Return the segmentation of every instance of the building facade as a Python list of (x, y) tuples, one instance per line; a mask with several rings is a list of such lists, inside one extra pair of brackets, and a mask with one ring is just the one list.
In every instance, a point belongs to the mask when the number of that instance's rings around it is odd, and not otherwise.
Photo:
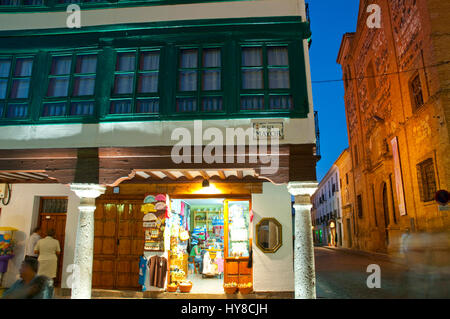
[[(450, 12), (450, 3), (431, 0), (381, 0), (373, 1), (361, 0), (356, 32), (344, 34), (337, 61), (342, 67), (344, 78), (346, 112), (351, 160), (353, 169), (353, 197), (355, 228), (352, 244), (352, 248), (398, 254), (401, 235), (407, 232), (435, 232), (449, 230), (450, 220), (447, 212), (440, 210), (434, 199), (435, 191), (449, 188), (450, 180), (449, 134), (450, 106), (449, 94), (450, 74), (450, 58), (448, 24)], [(366, 12), (369, 4), (378, 4), (381, 21), (380, 27), (371, 28), (367, 21), (374, 18), (373, 12)]]
[[(76, 8), (67, 14), (68, 1), (3, 1), (0, 8), (0, 183), (6, 183), (11, 191), (11, 200), (1, 208), (0, 224), (18, 228), (16, 254), (5, 277), (7, 286), (14, 282), (23, 254), (23, 247), (32, 228), (36, 225), (58, 228), (64, 251), (60, 263), (60, 284), (67, 288), (71, 265), (78, 266), (80, 283), (72, 290), (72, 298), (90, 298), (92, 287), (114, 289), (137, 289), (138, 264), (144, 245), (140, 208), (147, 194), (163, 193), (173, 199), (203, 199), (246, 200), (251, 207), (252, 217), (248, 225), (253, 263), (251, 267), (244, 266), (245, 256), (240, 259), (225, 258), (225, 283), (252, 284), (255, 291), (295, 291), (296, 298), (313, 298), (315, 294), (310, 212), (310, 196), (315, 191), (316, 140), (310, 78), (308, 43), (310, 33), (304, 0), (212, 1), (78, 1), (80, 12)], [(282, 245), (272, 253), (266, 253), (256, 245), (256, 227), (267, 218), (274, 218), (282, 228)], [(293, 259), (291, 195), (295, 196), (295, 255)], [(268, 136), (270, 141), (266, 148), (259, 141)], [(76, 27), (77, 13), (80, 18), (80, 28)], [(261, 148), (253, 149), (254, 140)]]
[(342, 219), (342, 247), (347, 248), (352, 248), (353, 243), (352, 241), (352, 237), (355, 233), (355, 221), (354, 206), (353, 202), (354, 194), (353, 195), (354, 183), (351, 157), (348, 147), (341, 154), (334, 164), (338, 167), (339, 173), (340, 198)]
[(335, 163), (320, 182), (317, 190), (312, 197), (313, 207), (312, 211), (313, 235), (315, 244), (339, 247), (343, 246), (343, 224), (341, 204), (342, 203), (341, 198), (340, 173), (339, 168)]

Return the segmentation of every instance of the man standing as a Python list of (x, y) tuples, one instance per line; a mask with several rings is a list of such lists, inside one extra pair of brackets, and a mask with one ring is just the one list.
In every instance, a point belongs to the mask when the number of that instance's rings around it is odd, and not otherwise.
[(58, 240), (54, 238), (55, 234), (55, 229), (49, 229), (45, 238), (39, 240), (36, 245), (34, 249), (35, 254), (38, 254), (39, 267), (38, 271), (38, 275), (42, 275), (49, 278), (49, 285), (53, 296), (53, 282), (57, 275), (57, 270), (58, 256), (60, 253), (60, 245)]
[(33, 259), (37, 260), (38, 256), (34, 251), (34, 248), (39, 240), (41, 239), (40, 231), (41, 231), (40, 227), (36, 227), (33, 232), (30, 236), (28, 240), (26, 245), (25, 256), (25, 260), (29, 259)]
[(50, 293), (48, 285), (48, 279), (44, 276), (37, 276), (38, 261), (32, 258), (24, 260), (21, 266), (20, 271), (20, 275), (21, 279), (17, 280), (9, 289), (4, 292), (2, 298), (7, 299), (50, 299)]

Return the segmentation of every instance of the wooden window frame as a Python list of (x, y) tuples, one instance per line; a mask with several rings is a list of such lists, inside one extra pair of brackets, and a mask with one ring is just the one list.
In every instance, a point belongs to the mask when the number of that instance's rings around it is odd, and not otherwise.
[[(45, 91), (39, 112), (39, 118), (45, 120), (45, 119), (66, 118), (86, 118), (95, 117), (97, 112), (96, 101), (96, 94), (98, 83), (97, 84), (98, 74), (99, 51), (95, 50), (88, 50), (86, 51), (77, 51), (57, 52), (50, 54), (48, 62), (48, 70), (45, 88)], [(74, 85), (74, 79), (78, 76), (95, 76), (94, 91), (93, 95), (77, 96), (73, 95)], [(47, 96), (51, 78), (69, 77), (69, 84), (67, 94), (66, 96), (61, 96), (55, 97)], [(96, 72), (94, 73), (76, 73), (77, 60), (78, 56), (83, 56), (86, 55), (95, 55), (97, 59)], [(71, 56), (71, 62), (70, 73), (67, 75), (52, 75), (51, 72), (53, 58), (58, 57), (63, 57), (66, 56)], [(93, 114), (83, 115), (74, 115), (70, 114), (72, 103), (76, 103), (88, 102), (94, 104), (94, 110)], [(65, 110), (64, 115), (58, 116), (43, 116), (44, 108), (46, 104), (53, 104), (65, 103)]]
[[(3, 105), (3, 107), (0, 111), (0, 119), (10, 121), (22, 121), (30, 118), (31, 114), (32, 90), (32, 85), (33, 77), (36, 67), (36, 60), (34, 54), (12, 54), (10, 55), (0, 55), (0, 59), (11, 59), (11, 62), (8, 77), (2, 77), (2, 79), (7, 79), (6, 95), (4, 99), (0, 99), (0, 105)], [(10, 96), (14, 79), (29, 79), (30, 82), (28, 90), (28, 98), (11, 98)], [(14, 72), (16, 67), (17, 59), (25, 59), (30, 57), (33, 61), (32, 69), (30, 76), (14, 76)], [(27, 115), (23, 117), (6, 117), (7, 113), (9, 104), (27, 104)]]
[[(113, 61), (113, 81), (111, 82), (110, 97), (107, 110), (106, 111), (108, 117), (123, 117), (137, 115), (155, 116), (161, 114), (161, 63), (163, 55), (163, 48), (159, 46), (153, 47), (120, 48), (115, 49)], [(158, 50), (159, 54), (158, 79), (158, 87), (157, 92), (138, 93), (138, 88), (139, 74), (152, 73), (157, 72), (154, 70), (140, 71), (140, 59), (141, 53), (149, 52), (153, 52)], [(120, 94), (114, 93), (116, 76), (121, 74), (133, 74), (133, 87), (131, 93)], [(135, 54), (135, 64), (134, 71), (117, 71), (116, 67), (118, 55), (122, 53), (129, 53), (132, 52)], [(159, 107), (158, 112), (150, 113), (141, 113), (137, 112), (137, 101), (145, 99), (158, 99)], [(110, 113), (112, 103), (116, 101), (131, 101), (131, 112), (127, 113)]]
[[(292, 55), (290, 46), (288, 42), (258, 42), (252, 43), (245, 42), (240, 43), (239, 52), (239, 58), (238, 62), (239, 68), (239, 101), (237, 105), (239, 113), (251, 113), (264, 111), (269, 112), (290, 112), (296, 110), (296, 105), (293, 92), (293, 88), (295, 83), (292, 70)], [(242, 70), (247, 69), (257, 69), (262, 67), (263, 75), (263, 89), (243, 89), (243, 81)], [(271, 68), (286, 69), (289, 71), (289, 88), (277, 89), (273, 89), (269, 88), (269, 71)], [(262, 48), (263, 61), (261, 66), (243, 66), (242, 63), (243, 48), (253, 48), (251, 47)], [(269, 65), (268, 60), (268, 47), (286, 47), (288, 56), (288, 65), (279, 66), (275, 65)], [(263, 96), (263, 108), (256, 110), (242, 110), (241, 99), (247, 96)], [(285, 96), (290, 97), (292, 105), (291, 108), (285, 108), (273, 109), (269, 108), (270, 104), (270, 96)]]
[[(175, 100), (173, 112), (175, 114), (222, 114), (226, 114), (225, 93), (224, 85), (225, 83), (225, 67), (224, 69), (225, 52), (224, 43), (212, 43), (202, 45), (190, 46), (180, 45), (176, 47), (176, 60), (177, 58), (176, 67)], [(181, 91), (179, 87), (180, 85), (180, 72), (185, 70), (195, 70), (197, 73), (197, 79), (196, 90), (190, 91)], [(220, 90), (203, 90), (203, 72), (209, 70), (220, 70), (220, 77), (221, 85)], [(203, 67), (203, 51), (208, 49), (220, 49), (221, 59), (220, 67)], [(197, 50), (197, 68), (181, 68), (180, 61), (182, 50)], [(203, 111), (202, 100), (207, 97), (216, 97), (222, 99), (222, 110), (214, 111)], [(177, 107), (177, 100), (183, 98), (192, 98), (196, 99), (196, 110), (188, 112), (178, 112)]]

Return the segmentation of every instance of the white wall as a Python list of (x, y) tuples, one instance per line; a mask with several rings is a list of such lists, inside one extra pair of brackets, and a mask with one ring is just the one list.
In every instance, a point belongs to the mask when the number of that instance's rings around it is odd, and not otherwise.
[(62, 279), (63, 287), (67, 287), (66, 282), (67, 273), (64, 271), (69, 264), (73, 263), (73, 259), (76, 236), (76, 232), (78, 221), (78, 212), (79, 198), (72, 192), (68, 186), (57, 184), (13, 184), (11, 201), (7, 206), (1, 205), (0, 226), (11, 226), (20, 230), (14, 235), (17, 242), (15, 250), (15, 257), (10, 261), (8, 269), (3, 282), (4, 285), (9, 287), (16, 279), (20, 265), (24, 257), (24, 247), (32, 229), (37, 225), (39, 209), (39, 197), (46, 196), (68, 196), (68, 207), (65, 232), (66, 234), (64, 250), (63, 271)]
[[(254, 231), (253, 258), (254, 290), (258, 292), (277, 291), (294, 291), (293, 252), (292, 216), (291, 197), (285, 185), (274, 185), (270, 183), (263, 183), (263, 194), (252, 194), (252, 209), (254, 214), (253, 225)], [(256, 238), (255, 228), (258, 222), (265, 217), (275, 217), (282, 226), (282, 236), (283, 244), (276, 253), (263, 253), (255, 244)]]
[[(171, 138), (173, 131), (177, 128), (186, 128), (194, 139), (194, 121), (148, 121), (146, 122), (115, 122), (95, 124), (68, 124), (0, 126), (0, 149), (9, 149), (63, 147), (94, 147), (149, 146), (176, 145), (180, 140)], [(302, 144), (315, 143), (314, 118), (295, 119), (284, 118), (274, 119), (244, 119), (222, 120), (209, 120), (199, 121), (203, 130), (199, 132), (204, 134), (207, 128), (218, 128), (225, 139), (227, 128), (241, 128), (245, 130), (253, 127), (253, 123), (270, 122), (284, 122), (284, 139), (280, 139), (280, 144)], [(204, 145), (208, 144), (210, 140), (203, 140)]]
[[(290, 16), (300, 16), (305, 17), (305, 13), (303, 0), (255, 0), (253, 1), (241, 1), (223, 2), (199, 3), (175, 5), (145, 6), (91, 10), (82, 10), (81, 19), (81, 27), (134, 23), (143, 23), (167, 21), (236, 18), (263, 17)], [(0, 26), (0, 31), (11, 30), (47, 29), (58, 28), (66, 28), (66, 21), (69, 14), (64, 12), (44, 12), (39, 14), (31, 13), (1, 13)]]

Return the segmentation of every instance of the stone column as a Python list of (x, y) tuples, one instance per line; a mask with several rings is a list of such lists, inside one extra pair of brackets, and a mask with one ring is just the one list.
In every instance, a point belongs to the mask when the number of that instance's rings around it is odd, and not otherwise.
[(290, 182), (288, 185), (288, 190), (295, 198), (294, 208), (295, 210), (295, 232), (294, 257), (295, 299), (316, 299), (315, 278), (314, 249), (312, 233), (311, 212), (312, 205), (310, 196), (317, 190), (318, 182)]
[(74, 264), (72, 278), (73, 279), (71, 299), (91, 299), (92, 279), (93, 255), (94, 235), (94, 212), (96, 208), (95, 199), (96, 198), (105, 192), (105, 187), (97, 184), (71, 184), (71, 190), (75, 192), (80, 199), (79, 216), (74, 256)]

